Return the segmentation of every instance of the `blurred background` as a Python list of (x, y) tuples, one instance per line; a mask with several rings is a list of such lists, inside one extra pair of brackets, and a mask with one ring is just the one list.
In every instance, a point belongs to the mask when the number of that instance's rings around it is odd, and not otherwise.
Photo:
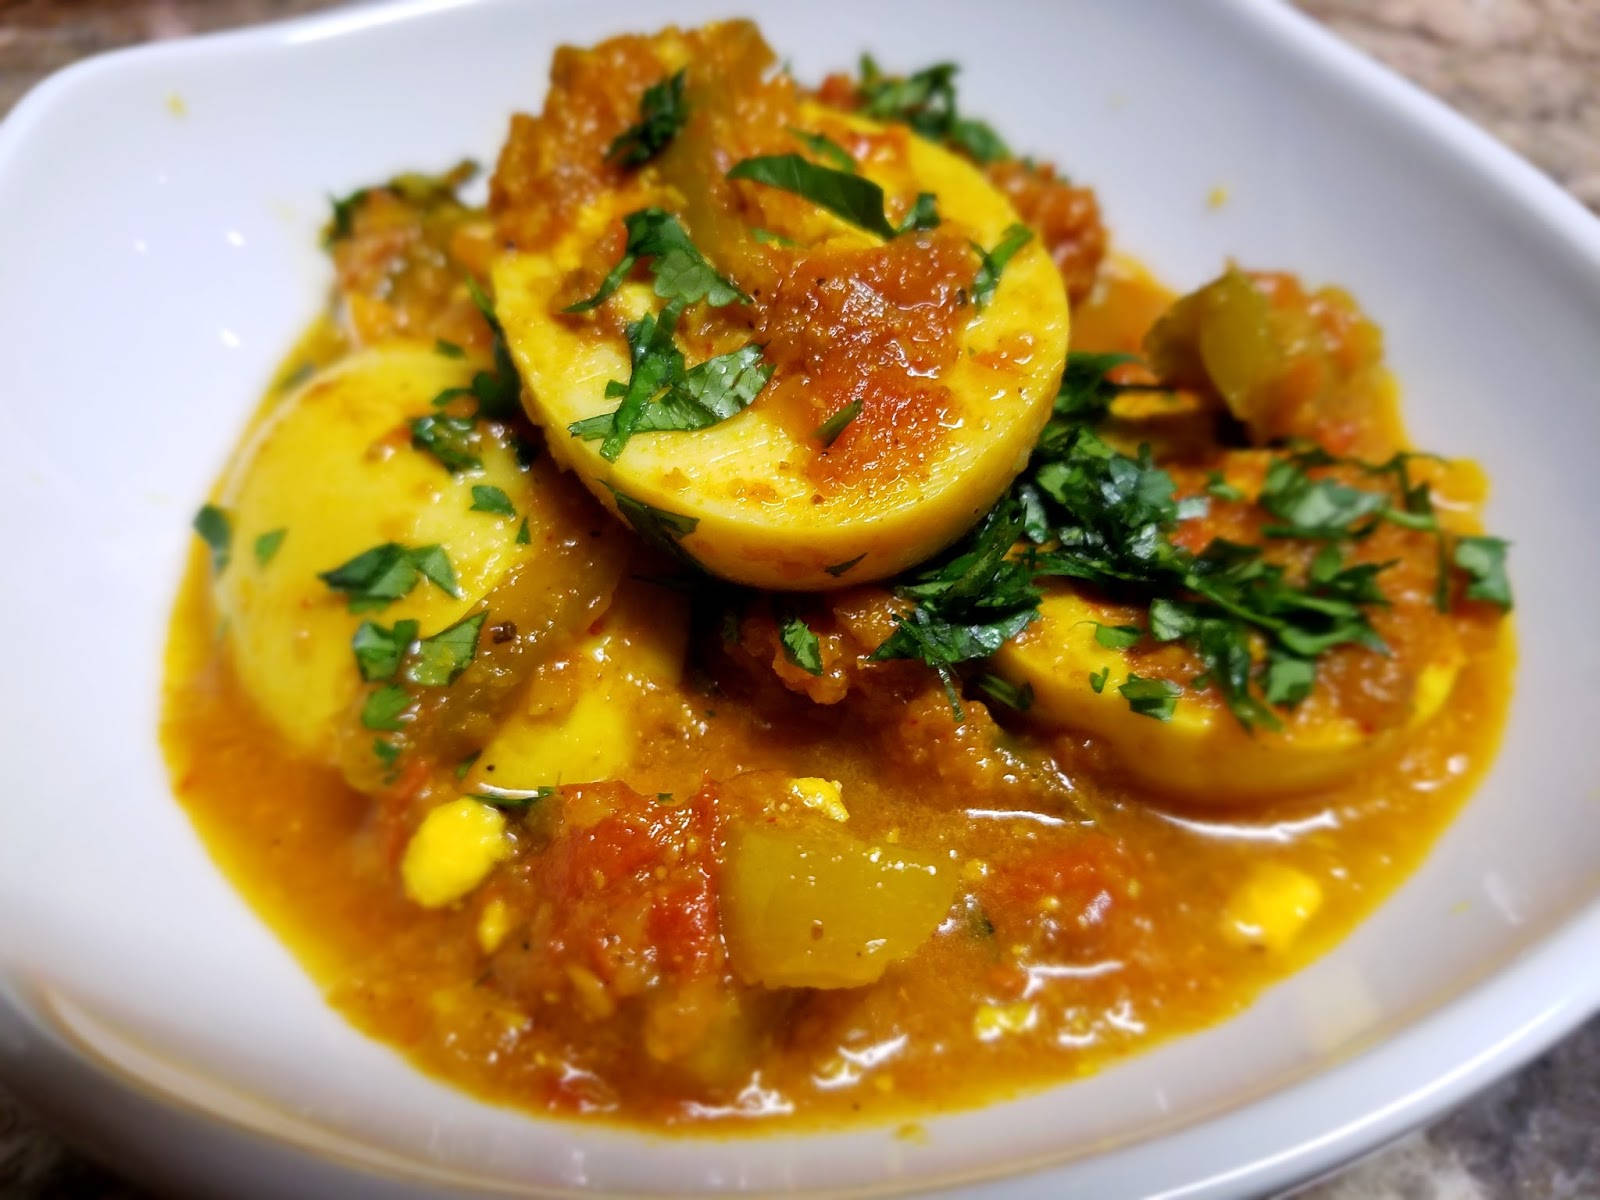
[[(1446, 102), (1539, 166), (1593, 210), (1600, 214), (1600, 0), (1297, 0), (1298, 8)], [(1599, 1017), (1551, 1053), (1445, 1120), (1300, 1193), (1315, 1200), (1600, 1200), (1600, 1023)], [(46, 74), (88, 55), (137, 43), (229, 28), (335, 7), (336, 0), (0, 0), (0, 116)], [(0, 1199), (147, 1200), (137, 1190), (67, 1147), (32, 1122), (0, 1085)]]

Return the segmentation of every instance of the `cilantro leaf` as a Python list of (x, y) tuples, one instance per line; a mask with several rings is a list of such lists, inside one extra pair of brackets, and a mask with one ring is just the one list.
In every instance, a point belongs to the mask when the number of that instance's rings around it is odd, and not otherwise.
[(1165, 722), (1170, 720), (1173, 715), (1181, 689), (1178, 684), (1164, 678), (1149, 678), (1130, 673), (1126, 681), (1116, 689), (1125, 699), (1133, 712)]
[(415, 657), (407, 666), (405, 673), (408, 680), (422, 686), (441, 687), (450, 685), (473, 662), (480, 632), (487, 616), (487, 609), (466, 617), (436, 634), (419, 640)]
[(1207, 493), (1214, 498), (1227, 502), (1238, 502), (1246, 499), (1245, 493), (1237, 487), (1229, 483), (1220, 471), (1210, 471), (1207, 476), (1206, 487)]
[(192, 528), (210, 550), (213, 574), (220, 574), (230, 562), (232, 532), (231, 521), (225, 510), (208, 502), (199, 509), (192, 521)]
[(1054, 406), (1055, 415), (1067, 420), (1093, 422), (1105, 417), (1112, 402), (1121, 389), (1105, 377), (1113, 367), (1138, 360), (1134, 356), (1122, 353), (1097, 353), (1073, 351), (1069, 354)]
[(1382, 493), (1359, 490), (1329, 479), (1313, 480), (1293, 461), (1279, 458), (1269, 467), (1258, 500), (1259, 504), (1284, 524), (1265, 527), (1267, 536), (1313, 539), (1334, 539), (1358, 535), (1352, 527), (1358, 520), (1381, 512), (1388, 504)]
[(648, 258), (656, 296), (683, 307), (703, 300), (715, 307), (751, 300), (744, 292), (717, 271), (694, 244), (676, 216), (658, 208), (644, 208), (624, 216), (627, 239), (623, 255), (594, 294), (561, 310), (571, 315), (592, 311), (617, 291), (637, 262)]
[(992, 300), (1002, 273), (1012, 257), (1033, 239), (1033, 232), (1026, 226), (1015, 222), (1003, 232), (1000, 240), (992, 250), (986, 250), (976, 243), (972, 243), (980, 258), (980, 265), (971, 288), (971, 296), (976, 309), (981, 312)]
[(383, 608), (408, 594), (416, 585), (420, 577), (425, 577), (452, 597), (459, 595), (452, 567), (443, 549), (439, 545), (411, 548), (390, 541), (365, 551), (330, 571), (319, 573), (318, 577), (332, 589), (346, 594), (350, 612), (360, 612)]
[(619, 513), (647, 544), (694, 566), (694, 560), (680, 544), (681, 539), (693, 533), (698, 524), (698, 518), (664, 510), (630, 496), (607, 484), (614, 497)]
[[(756, 398), (770, 379), (775, 368), (764, 360), (762, 348), (754, 343), (702, 362), (668, 385), (666, 391), (642, 409), (632, 432), (696, 431), (708, 428), (741, 412)], [(613, 430), (615, 411), (571, 423), (567, 429), (573, 436), (591, 440), (607, 437)]]
[(1099, 645), (1108, 649), (1117, 650), (1127, 649), (1137, 643), (1143, 635), (1143, 631), (1135, 625), (1108, 625), (1098, 622), (1093, 622), (1095, 626), (1095, 640)]
[(665, 149), (687, 120), (688, 110), (684, 100), (686, 70), (680, 70), (671, 76), (645, 89), (640, 99), (639, 121), (623, 130), (608, 146), (605, 156), (606, 160), (629, 168), (643, 165)]
[(286, 528), (278, 528), (261, 534), (256, 539), (253, 546), (254, 555), (259, 566), (264, 567), (269, 563), (279, 550), (287, 532)]
[(1303, 701), (1310, 693), (1315, 683), (1316, 669), (1314, 661), (1289, 654), (1275, 652), (1269, 658), (1263, 675), (1262, 690), (1267, 704), (1291, 708)]
[(728, 179), (754, 182), (798, 195), (860, 228), (888, 240), (905, 231), (931, 228), (939, 222), (932, 194), (919, 194), (907, 219), (899, 228), (891, 224), (886, 216), (884, 192), (878, 184), (852, 171), (843, 171), (819, 165), (797, 154), (782, 154), (745, 158), (726, 173)]
[(1505, 561), (1509, 543), (1502, 539), (1485, 536), (1464, 536), (1456, 540), (1453, 556), (1454, 565), (1467, 574), (1469, 581), (1464, 593), (1468, 599), (1481, 600), (1507, 610), (1511, 609), (1513, 603), (1510, 585), (1505, 569)]
[(863, 561), (866, 556), (866, 552), (856, 557), (842, 562), (827, 566), (823, 568), (826, 573), (836, 578), (841, 577)]
[(371, 621), (364, 621), (357, 629), (351, 642), (362, 679), (369, 682), (381, 682), (393, 679), (407, 650), (418, 633), (418, 621), (407, 619), (396, 622), (392, 628), (386, 628)]
[(819, 640), (804, 620), (798, 617), (791, 617), (780, 623), (780, 641), (786, 657), (790, 663), (815, 676), (822, 675), (822, 666)]
[(530, 543), (530, 535), (528, 518), (524, 516), (517, 532), (515, 539), (516, 544), (525, 545)]
[(1096, 694), (1101, 694), (1109, 678), (1110, 666), (1103, 666), (1100, 671), (1090, 674), (1089, 683), (1092, 691)]
[(642, 417), (646, 403), (659, 392), (684, 374), (683, 356), (673, 340), (673, 332), (682, 309), (678, 302), (671, 302), (659, 315), (647, 314), (626, 328), (632, 367), (629, 381), (623, 391), (621, 403), (610, 415), (610, 427), (605, 433), (599, 454), (607, 461), (612, 463), (618, 458)]
[(1031, 708), (1034, 700), (1033, 687), (1027, 683), (1018, 685), (993, 673), (983, 673), (974, 682), (974, 687), (987, 700), (993, 701), (1019, 712), (1024, 712)]
[(839, 410), (817, 427), (813, 434), (825, 448), (830, 447), (844, 431), (863, 411), (863, 402), (857, 398)]
[(412, 420), (411, 425), (411, 443), (414, 448), (429, 453), (452, 474), (481, 468), (482, 461), (478, 453), (481, 443), (481, 438), (473, 418), (431, 414)]
[(860, 110), (877, 119), (905, 123), (922, 136), (951, 145), (982, 165), (1009, 155), (1009, 149), (997, 133), (984, 122), (959, 116), (954, 81), (959, 66), (949, 62), (938, 63), (905, 77), (886, 76), (871, 57), (863, 54), (860, 65)]
[(516, 513), (510, 498), (501, 488), (491, 485), (474, 485), (471, 490), (473, 499), (469, 510), (510, 517), (515, 517)]
[(815, 155), (834, 167), (844, 171), (855, 172), (857, 168), (856, 160), (840, 145), (825, 135), (789, 127), (788, 132)]
[(466, 351), (458, 344), (443, 338), (436, 338), (434, 349), (441, 356), (453, 359), (461, 359), (465, 357)]
[(380, 731), (398, 731), (404, 727), (400, 717), (412, 706), (412, 699), (406, 689), (396, 684), (387, 684), (372, 691), (365, 700), (361, 714), (361, 722), (366, 729)]

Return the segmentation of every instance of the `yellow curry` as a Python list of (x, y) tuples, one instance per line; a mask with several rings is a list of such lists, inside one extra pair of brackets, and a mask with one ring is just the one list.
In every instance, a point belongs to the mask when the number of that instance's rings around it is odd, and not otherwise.
[(1109, 249), (1096, 196), (958, 109), (952, 64), (894, 76), (872, 62), (807, 89), (779, 66), (753, 25), (732, 22), (557, 51), (542, 113), (514, 117), (482, 207), (460, 197), (473, 168), (402, 176), (337, 200), (325, 237), (338, 280), (327, 313), (291, 352), (205, 508), (172, 625), (163, 734), (177, 793), (218, 860), (355, 1025), (472, 1093), (537, 1111), (691, 1128), (895, 1119), (1061, 1081), (1227, 1015), (1340, 938), (1415, 865), (1492, 755), (1508, 696), (1506, 545), (1477, 526), (1486, 484), (1478, 469), (1408, 448), (1378, 330), (1344, 291), (1236, 266), (1182, 298)]

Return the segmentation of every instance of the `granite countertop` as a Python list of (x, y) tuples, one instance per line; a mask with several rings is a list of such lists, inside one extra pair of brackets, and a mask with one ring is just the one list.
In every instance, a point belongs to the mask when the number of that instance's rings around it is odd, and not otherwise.
[[(1430, 90), (1519, 151), (1600, 213), (1600, 0), (1298, 0), (1304, 10)], [(1600, 1027), (1599, 1017), (1538, 1061), (1426, 1131), (1416, 1133), (1301, 1194), (1319, 1200), (1596, 1200), (1600, 1190)], [(136, 42), (234, 26), (329, 7), (326, 0), (0, 0), (0, 114), (45, 74), (88, 54)], [(66, 1149), (37, 1126), (0, 1091), (0, 1196), (136, 1200), (139, 1192)]]

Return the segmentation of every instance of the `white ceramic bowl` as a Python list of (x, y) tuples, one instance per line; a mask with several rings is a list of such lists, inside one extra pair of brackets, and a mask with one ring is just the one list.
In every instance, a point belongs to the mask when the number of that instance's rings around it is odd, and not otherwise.
[[(11, 349), (1, 393), (0, 511), (6, 511), (2, 749), (8, 781), (0, 820), (0, 1071), (40, 1105), (136, 1173), (209, 1194), (385, 1196), (523, 1191), (888, 1190), (982, 1181), (984, 1195), (1229, 1195), (1273, 1189), (1323, 1170), (1435, 1114), (1548, 1044), (1600, 1003), (1600, 759), (1591, 748), (1600, 670), (1592, 609), (1600, 590), (1592, 478), (1600, 442), (1600, 224), (1533, 170), (1436, 104), (1280, 7), (1248, 0), (1081, 2), (674, 0), (482, 2), (353, 9), (289, 25), (118, 54), (66, 70), (25, 99), (0, 129), (0, 326)], [(1414, 878), (1345, 944), (1229, 1022), (1067, 1087), (928, 1122), (925, 1143), (880, 1128), (806, 1139), (671, 1140), (541, 1120), (484, 1105), (429, 1080), (345, 1025), (214, 868), (169, 793), (155, 735), (164, 626), (196, 508), (278, 356), (320, 303), (329, 272), (314, 243), (326, 196), (402, 168), (493, 156), (511, 110), (538, 106), (550, 51), (558, 42), (751, 9), (803, 78), (845, 65), (865, 46), (896, 66), (959, 58), (968, 107), (1098, 189), (1120, 244), (1187, 287), (1232, 256), (1348, 285), (1385, 326), (1420, 444), (1485, 461), (1497, 485), (1490, 524), (1511, 537), (1523, 663), (1509, 733), (1492, 776)]]

